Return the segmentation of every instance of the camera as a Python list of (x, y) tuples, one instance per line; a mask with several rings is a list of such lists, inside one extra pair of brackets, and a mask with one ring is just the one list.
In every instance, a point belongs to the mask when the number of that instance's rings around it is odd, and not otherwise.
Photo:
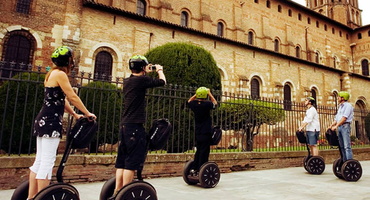
[(151, 65), (150, 67), (149, 65), (149, 70), (154, 71), (156, 70), (156, 65)]

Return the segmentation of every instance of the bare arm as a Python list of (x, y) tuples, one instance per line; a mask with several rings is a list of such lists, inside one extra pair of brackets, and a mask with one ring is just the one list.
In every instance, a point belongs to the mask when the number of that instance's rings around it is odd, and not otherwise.
[(77, 114), (73, 109), (70, 104), (68, 100), (66, 98), (65, 103), (65, 112), (69, 113), (71, 115), (77, 119), (78, 119), (82, 117), (83, 117), (83, 115)]
[(190, 102), (196, 99), (196, 95), (194, 95), (188, 99), (188, 102)]
[(155, 65), (156, 67), (156, 71), (158, 75), (159, 79), (165, 80), (164, 81), (166, 85), (166, 78), (163, 71), (163, 66), (159, 65)]
[(337, 128), (346, 122), (347, 118), (346, 117), (342, 117), (339, 122), (334, 121), (332, 125), (330, 127), (332, 131), (333, 129), (333, 131), (337, 129)]
[(214, 105), (217, 105), (217, 101), (214, 97), (210, 91), (211, 90), (208, 90), (208, 94), (210, 98), (210, 99)]
[[(74, 91), (68, 79), (68, 77), (65, 72), (60, 71), (58, 72), (56, 72), (55, 77), (57, 81), (59, 86), (61, 87), (63, 91), (66, 95), (69, 102), (67, 104), (67, 112), (72, 110), (73, 113), (72, 107), (71, 109), (70, 104), (71, 103), (76, 107), (83, 113), (84, 113), (86, 117), (91, 117), (96, 118), (96, 116), (92, 113), (89, 112), (78, 96)], [(69, 104), (69, 109), (68, 107)]]

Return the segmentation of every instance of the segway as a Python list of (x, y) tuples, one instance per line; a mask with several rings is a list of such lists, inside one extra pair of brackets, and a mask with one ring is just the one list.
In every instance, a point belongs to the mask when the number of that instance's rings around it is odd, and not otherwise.
[[(86, 148), (89, 144), (91, 140), (94, 136), (97, 130), (97, 122), (94, 120), (89, 120), (86, 118), (82, 118), (77, 120), (75, 126), (71, 129), (67, 135), (67, 141), (65, 150), (56, 174), (57, 183), (52, 183), (48, 186), (43, 189), (35, 195), (34, 200), (66, 200), (64, 199), (72, 200), (79, 200), (79, 194), (76, 188), (69, 184), (63, 182), (63, 178), (62, 176), (64, 168), (70, 153), (72, 149), (82, 148)], [(27, 180), (17, 187), (12, 195), (11, 200), (26, 200), (28, 196), (29, 181)]]
[(348, 161), (343, 162), (343, 153), (339, 145), (339, 142), (338, 137), (336, 131), (332, 131), (331, 129), (327, 129), (326, 136), (327, 140), (331, 146), (338, 146), (339, 151), (341, 157), (336, 159), (333, 164), (333, 171), (334, 175), (340, 179), (343, 179), (347, 181), (353, 182), (357, 181), (361, 178), (362, 174), (362, 167), (359, 161), (354, 159), (346, 160)]
[[(157, 200), (157, 194), (155, 188), (149, 183), (144, 181), (142, 175), (143, 165), (137, 172), (136, 179), (132, 182), (126, 185), (118, 191), (115, 197), (114, 193), (116, 178), (114, 177), (105, 182), (101, 190), (100, 196), (99, 200)], [(163, 149), (172, 131), (172, 126), (168, 119), (158, 119), (153, 121), (153, 123), (148, 135), (147, 140), (147, 146), (145, 156), (149, 150), (158, 150)]]
[(308, 152), (308, 155), (304, 157), (303, 162), (304, 169), (309, 173), (312, 174), (319, 175), (323, 173), (325, 169), (325, 163), (324, 159), (320, 156), (312, 156), (307, 142), (307, 138), (304, 132), (302, 131), (298, 131), (297, 130), (296, 135), (300, 143), (305, 144)]
[[(220, 179), (220, 170), (218, 166), (215, 162), (210, 161), (205, 163), (200, 167), (199, 172), (192, 172), (194, 161), (195, 160), (189, 160), (185, 165), (183, 171), (183, 180), (189, 185), (195, 185), (199, 183), (201, 187), (208, 188), (213, 188), (219, 183)], [(214, 126), (211, 141), (211, 145), (216, 145), (220, 142), (222, 135), (222, 131), (219, 126)]]

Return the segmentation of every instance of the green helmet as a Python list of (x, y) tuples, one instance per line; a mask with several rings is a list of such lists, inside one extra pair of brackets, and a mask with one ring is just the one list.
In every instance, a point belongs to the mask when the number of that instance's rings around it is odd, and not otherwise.
[(311, 97), (310, 97), (305, 98), (313, 105), (314, 105), (316, 101), (315, 102), (315, 98)]
[(207, 98), (209, 89), (205, 87), (199, 87), (196, 91), (196, 98), (200, 99), (204, 99)]
[(53, 62), (55, 65), (60, 67), (69, 66), (70, 63), (70, 59), (68, 58), (72, 57), (72, 53), (73, 51), (70, 47), (66, 46), (60, 46), (62, 47), (58, 47), (51, 55), (51, 58)]
[(146, 57), (144, 56), (139, 55), (135, 55), (131, 57), (129, 61), (129, 66), (130, 70), (134, 70), (143, 71), (145, 66), (149, 64), (149, 63)]
[(350, 96), (349, 92), (345, 91), (340, 91), (338, 94), (338, 96), (344, 98), (344, 100), (349, 101), (347, 100), (351, 97)]

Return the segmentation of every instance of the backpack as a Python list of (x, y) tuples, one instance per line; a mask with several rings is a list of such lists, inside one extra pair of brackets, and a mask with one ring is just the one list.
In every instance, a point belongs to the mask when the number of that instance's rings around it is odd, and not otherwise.
[(161, 119), (157, 119), (153, 120), (152, 126), (150, 130), (149, 131), (148, 140), (149, 150), (158, 150), (163, 149), (167, 142), (170, 135), (172, 131), (172, 126), (168, 119), (163, 118)]
[(307, 143), (307, 139), (304, 131), (296, 131), (296, 135), (298, 139), (299, 142), (303, 144), (306, 144)]
[(328, 129), (325, 134), (327, 140), (329, 144), (329, 145), (334, 146), (339, 146), (339, 142), (338, 137), (336, 131), (332, 131), (331, 129)]
[(220, 141), (222, 137), (222, 131), (220, 127), (219, 126), (215, 126), (213, 129), (213, 131), (211, 141), (211, 145), (217, 145)]
[(89, 121), (88, 118), (81, 118), (76, 121), (76, 123), (70, 131), (68, 135), (67, 136), (67, 140), (71, 142), (71, 148), (76, 149), (89, 147), (88, 146), (94, 137), (98, 129), (98, 125), (96, 121), (95, 120)]

